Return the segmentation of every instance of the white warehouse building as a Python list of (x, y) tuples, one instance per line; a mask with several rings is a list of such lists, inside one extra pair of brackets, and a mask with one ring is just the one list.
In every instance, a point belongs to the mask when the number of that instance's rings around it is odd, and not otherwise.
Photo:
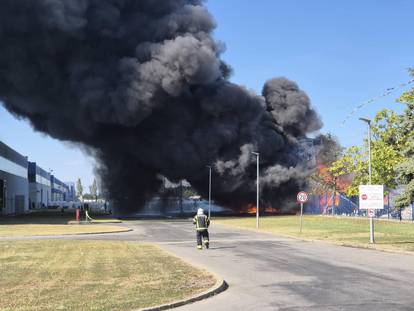
[(28, 175), (28, 159), (0, 141), (0, 215), (18, 214), (28, 211), (29, 194)]

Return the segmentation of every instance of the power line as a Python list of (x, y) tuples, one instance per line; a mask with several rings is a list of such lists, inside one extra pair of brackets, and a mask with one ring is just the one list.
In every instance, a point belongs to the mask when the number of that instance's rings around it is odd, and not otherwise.
[(343, 121), (340, 126), (343, 127), (346, 122), (350, 119), (351, 119), (354, 114), (365, 106), (378, 100), (389, 95), (393, 92), (397, 90), (407, 86), (414, 83), (414, 79), (412, 79), (405, 83), (399, 84), (400, 85), (394, 87), (388, 88), (381, 94), (368, 100), (363, 102), (354, 108), (346, 117)]

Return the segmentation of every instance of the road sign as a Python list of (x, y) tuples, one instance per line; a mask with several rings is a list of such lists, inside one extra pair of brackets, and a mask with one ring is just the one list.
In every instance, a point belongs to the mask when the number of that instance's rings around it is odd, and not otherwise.
[(297, 194), (297, 198), (298, 204), (299, 202), (301, 206), (300, 213), (300, 233), (302, 233), (303, 219), (303, 204), (307, 202), (308, 200), (308, 194), (306, 192), (302, 191)]
[(297, 200), (299, 203), (303, 203), (302, 204), (307, 202), (308, 200), (308, 194), (305, 192), (302, 191), (298, 193), (297, 196)]
[(383, 185), (360, 185), (359, 188), (359, 208), (362, 209), (383, 209), (384, 207), (384, 196)]
[(368, 209), (368, 216), (371, 217), (375, 217), (375, 209)]

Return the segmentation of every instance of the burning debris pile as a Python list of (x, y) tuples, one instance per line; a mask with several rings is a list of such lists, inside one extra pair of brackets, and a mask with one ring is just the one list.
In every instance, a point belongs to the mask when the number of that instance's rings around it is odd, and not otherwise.
[(79, 143), (96, 157), (99, 164), (98, 171), (110, 197), (123, 212), (135, 211), (160, 188), (162, 174), (174, 182), (185, 178), (203, 195), (206, 191), (206, 165), (213, 165), (215, 176), (213, 190), (215, 201), (235, 207), (255, 201), (255, 160), (250, 151), (260, 151), (264, 202), (280, 203), (301, 185), (307, 172), (307, 165), (299, 155), (302, 140), (309, 133), (319, 129), (321, 123), (307, 96), (295, 83), (284, 78), (277, 78), (266, 82), (261, 96), (229, 81), (231, 68), (219, 58), (224, 48), (211, 37), (215, 22), (200, 0), (58, 0), (26, 1), (4, 0), (0, 12), (0, 100), (11, 113), (29, 120), (35, 129), (61, 140)]

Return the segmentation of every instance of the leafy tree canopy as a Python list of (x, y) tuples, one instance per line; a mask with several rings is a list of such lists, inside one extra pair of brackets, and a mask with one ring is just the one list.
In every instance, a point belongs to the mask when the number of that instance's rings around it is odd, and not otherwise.
[[(405, 158), (404, 159), (397, 169), (397, 179), (404, 187), (404, 192), (395, 200), (395, 206), (400, 209), (411, 204), (414, 200), (414, 89), (411, 90), (402, 94), (398, 101), (405, 104), (406, 108), (401, 117), (401, 129), (406, 138), (402, 152)], [(414, 76), (414, 69), (410, 69), (411, 76)]]
[[(371, 124), (372, 138), (371, 144), (372, 166), (372, 184), (383, 184), (386, 189), (393, 189), (397, 187), (398, 183), (396, 178), (397, 174), (397, 167), (404, 159), (402, 151), (406, 144), (406, 140), (401, 123), (401, 117), (392, 110), (385, 109), (377, 113)], [(334, 177), (338, 178), (345, 175), (352, 175), (352, 183), (343, 191), (350, 196), (357, 195), (359, 184), (369, 184), (369, 167), (368, 144), (368, 139), (364, 139), (364, 148), (353, 146), (347, 149), (338, 161), (333, 162), (329, 170)]]

